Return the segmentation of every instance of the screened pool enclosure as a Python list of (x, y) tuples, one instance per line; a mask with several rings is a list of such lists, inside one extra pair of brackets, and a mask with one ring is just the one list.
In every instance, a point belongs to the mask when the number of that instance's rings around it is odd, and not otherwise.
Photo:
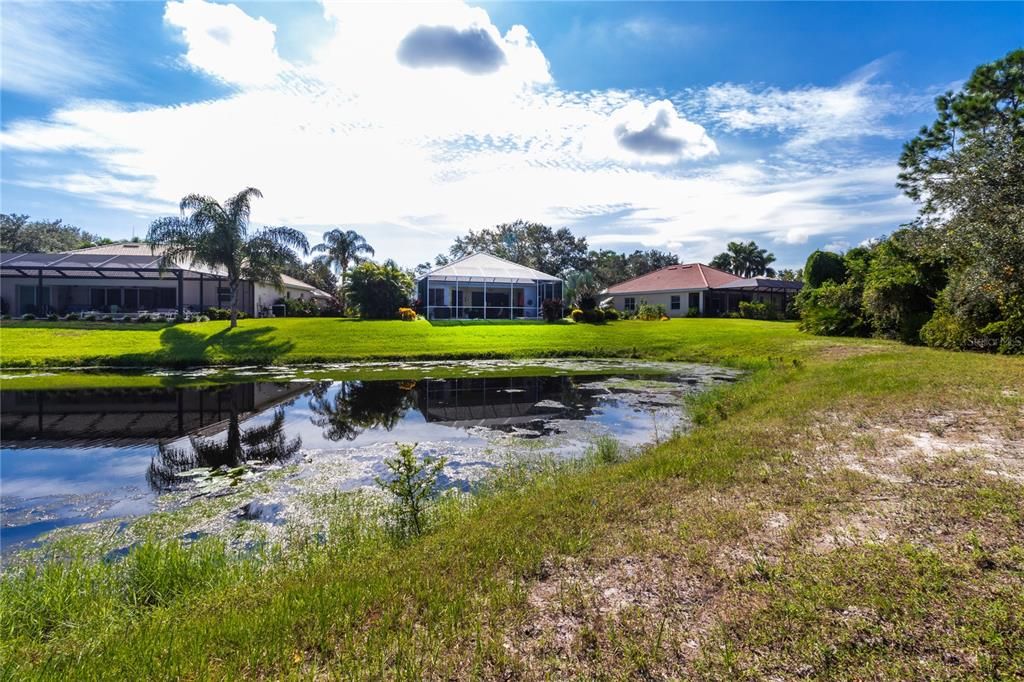
[(425, 273), (417, 279), (418, 311), (431, 320), (456, 319), (536, 319), (542, 317), (542, 304), (545, 300), (562, 298), (562, 279), (485, 253), (478, 253), (463, 258)]

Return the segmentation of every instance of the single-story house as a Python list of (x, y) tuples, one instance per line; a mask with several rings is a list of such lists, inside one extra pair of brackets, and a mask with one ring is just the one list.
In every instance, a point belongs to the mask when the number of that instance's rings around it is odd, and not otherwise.
[(486, 253), (475, 253), (430, 271), (417, 278), (418, 311), (429, 319), (534, 319), (542, 317), (542, 301), (550, 299), (562, 299), (563, 281), (559, 278)]
[[(6, 311), (15, 316), (31, 313), (37, 315), (93, 312), (112, 313), (160, 312), (181, 314), (204, 311), (211, 307), (227, 307), (230, 302), (230, 292), (225, 279), (227, 273), (192, 264), (181, 264), (159, 270), (160, 247), (154, 253), (146, 243), (122, 243), (87, 248), (61, 253), (0, 253), (0, 294)], [(238, 298), (238, 309), (252, 316), (268, 316), (275, 301), (282, 298), (311, 299), (324, 305), (333, 299), (329, 293), (284, 274), (284, 292), (268, 285), (247, 281), (240, 286)]]
[(761, 277), (745, 278), (699, 263), (672, 265), (609, 287), (602, 294), (602, 302), (624, 311), (636, 310), (641, 303), (664, 306), (669, 317), (683, 317), (692, 314), (715, 316), (738, 311), (740, 301), (770, 303), (780, 314), (785, 311), (791, 299), (801, 289), (801, 283)]

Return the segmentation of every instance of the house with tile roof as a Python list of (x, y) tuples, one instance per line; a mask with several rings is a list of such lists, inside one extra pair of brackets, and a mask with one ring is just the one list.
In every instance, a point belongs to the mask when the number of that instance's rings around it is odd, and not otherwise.
[(791, 299), (800, 289), (801, 283), (762, 277), (742, 278), (728, 272), (700, 263), (671, 265), (641, 276), (611, 286), (602, 292), (602, 303), (623, 311), (634, 311), (642, 303), (664, 306), (669, 317), (683, 317), (691, 315), (717, 316), (739, 311), (739, 303), (743, 301), (768, 303), (780, 313), (785, 311)]

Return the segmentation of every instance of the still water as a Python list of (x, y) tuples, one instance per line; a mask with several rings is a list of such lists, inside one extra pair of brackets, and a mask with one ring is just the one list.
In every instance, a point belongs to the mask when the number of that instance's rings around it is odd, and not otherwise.
[[(504, 376), (440, 379), (338, 381), (316, 380), (257, 381), (192, 388), (86, 389), (0, 392), (0, 545), (5, 553), (27, 545), (47, 531), (70, 525), (140, 516), (159, 508), (164, 495), (177, 494), (177, 502), (199, 496), (235, 494), (235, 489), (211, 484), (205, 473), (219, 469), (247, 479), (289, 465), (285, 488), (352, 489), (372, 484), (374, 476), (384, 473), (383, 458), (393, 453), (395, 442), (419, 443), (418, 454), (445, 455), (449, 461), (440, 484), (467, 490), (491, 468), (519, 452), (545, 452), (561, 457), (579, 456), (598, 436), (611, 435), (628, 447), (650, 442), (687, 425), (682, 397), (735, 377), (718, 368), (695, 365), (661, 365), (590, 375)], [(240, 500), (240, 517), (278, 521), (290, 506), (284, 493), (269, 498)]]

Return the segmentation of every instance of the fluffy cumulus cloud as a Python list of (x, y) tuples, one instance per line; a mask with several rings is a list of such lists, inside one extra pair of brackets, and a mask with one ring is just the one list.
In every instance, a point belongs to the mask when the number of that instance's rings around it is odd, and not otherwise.
[[(887, 163), (811, 169), (792, 153), (760, 159), (724, 158), (705, 126), (734, 134), (774, 126), (811, 145), (824, 128), (802, 122), (801, 97), (830, 116), (857, 117), (870, 97), (867, 78), (839, 87), (845, 94), (787, 93), (725, 86), (694, 96), (659, 99), (642, 92), (563, 90), (554, 83), (546, 57), (523, 25), (500, 33), (484, 10), (462, 4), (326, 3), (322, 11), (333, 32), (308, 64), (290, 64), (277, 53), (275, 25), (234, 5), (174, 0), (165, 7), (165, 23), (183, 42), (182, 60), (191, 68), (235, 87), (229, 96), (185, 105), (140, 107), (106, 102), (74, 102), (41, 119), (23, 119), (4, 126), (0, 143), (21, 162), (16, 184), (68, 193), (148, 219), (173, 210), (180, 196), (197, 191), (225, 197), (245, 186), (259, 186), (266, 198), (255, 205), (254, 220), (303, 226), (315, 240), (327, 225), (358, 225), (381, 253), (411, 265), (444, 248), (455, 233), (520, 217), (578, 227), (595, 244), (680, 248), (686, 258), (709, 258), (727, 237), (755, 237), (780, 244), (798, 244), (827, 233), (853, 235), (858, 227), (895, 225), (909, 214), (891, 186), (896, 171)], [(699, 112), (681, 106), (700, 100)]]
[(221, 5), (198, 0), (180, 0), (166, 3), (164, 22), (179, 30), (188, 48), (183, 59), (191, 66), (229, 83), (243, 85), (264, 84), (273, 81), (284, 66), (276, 51), (275, 42), (276, 27), (264, 18), (252, 18), (235, 5)]
[(719, 153), (717, 147), (703, 127), (680, 117), (672, 103), (665, 99), (646, 105), (638, 101), (632, 101), (613, 115), (612, 122), (614, 139), (621, 148), (640, 157), (652, 157), (664, 160), (695, 159)]
[(472, 74), (487, 73), (494, 72), (507, 62), (504, 53), (489, 33), (484, 28), (474, 27), (460, 30), (449, 26), (418, 26), (403, 38), (398, 48), (398, 58), (403, 65), (415, 68), (428, 67), (455, 67)]

